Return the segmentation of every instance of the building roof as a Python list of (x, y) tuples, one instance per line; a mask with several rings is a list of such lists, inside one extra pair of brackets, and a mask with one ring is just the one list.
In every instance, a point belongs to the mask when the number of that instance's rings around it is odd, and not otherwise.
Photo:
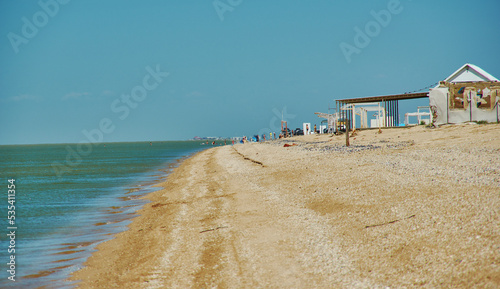
[(466, 63), (456, 71), (443, 81), (456, 83), (459, 82), (468, 82), (491, 81), (499, 81), (499, 80), (479, 67), (472, 64)]
[(377, 96), (367, 97), (357, 98), (343, 99), (337, 100), (338, 102), (343, 103), (363, 103), (378, 102), (396, 100), (414, 99), (417, 98), (424, 98), (428, 97), (428, 92), (421, 92), (419, 93), (413, 93), (401, 94), (391, 95)]

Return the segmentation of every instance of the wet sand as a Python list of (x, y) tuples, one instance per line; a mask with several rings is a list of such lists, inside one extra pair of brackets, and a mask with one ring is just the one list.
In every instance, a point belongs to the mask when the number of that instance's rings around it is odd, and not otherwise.
[(382, 288), (388, 287), (467, 288), (500, 288), (500, 124), (474, 125), (446, 125), (435, 130), (422, 127), (375, 130), (358, 131), (351, 139), (351, 147), (345, 147), (345, 136), (313, 135), (263, 143), (218, 147), (203, 151), (186, 160), (158, 186), (165, 188), (147, 196), (151, 203), (146, 204), (129, 226), (129, 230), (100, 245), (83, 269), (74, 273), (71, 280), (81, 280), (79, 288)]

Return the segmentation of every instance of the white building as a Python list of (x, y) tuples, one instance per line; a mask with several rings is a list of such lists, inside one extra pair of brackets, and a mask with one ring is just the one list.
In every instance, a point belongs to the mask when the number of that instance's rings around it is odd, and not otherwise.
[(470, 121), (477, 121), (498, 122), (500, 119), (499, 109), (500, 95), (500, 84), (499, 80), (477, 66), (470, 64), (465, 64), (429, 92), (429, 103), (432, 114), (432, 122), (437, 125), (448, 123), (458, 123)]

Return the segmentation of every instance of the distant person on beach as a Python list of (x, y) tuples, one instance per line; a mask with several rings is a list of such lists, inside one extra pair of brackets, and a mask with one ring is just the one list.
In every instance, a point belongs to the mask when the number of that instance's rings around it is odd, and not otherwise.
[(214, 142), (213, 140), (212, 145), (215, 145), (215, 141)]

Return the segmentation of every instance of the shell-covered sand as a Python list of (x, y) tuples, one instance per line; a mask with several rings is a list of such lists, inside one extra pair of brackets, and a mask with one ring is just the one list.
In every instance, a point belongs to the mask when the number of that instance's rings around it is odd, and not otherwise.
[(345, 136), (317, 135), (304, 136), (268, 142), (219, 147), (203, 151), (186, 160), (159, 186), (165, 188), (149, 195), (150, 203), (145, 205), (131, 224), (129, 230), (98, 246), (98, 250), (71, 279), (78, 280), (81, 288), (407, 288), (500, 288), (500, 124), (462, 124), (431, 129), (421, 126), (409, 128), (358, 131), (350, 138), (351, 146), (345, 148)]

